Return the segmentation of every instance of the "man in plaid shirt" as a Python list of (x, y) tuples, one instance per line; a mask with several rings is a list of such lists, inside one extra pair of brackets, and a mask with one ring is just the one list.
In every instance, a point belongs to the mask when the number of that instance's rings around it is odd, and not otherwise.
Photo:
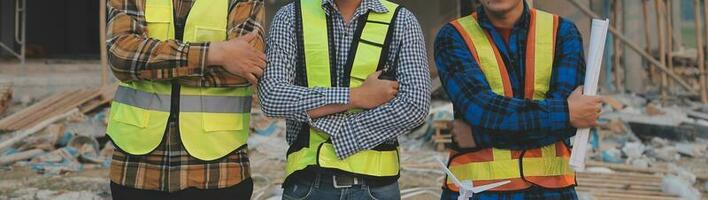
[[(303, 86), (305, 74), (300, 73), (305, 66), (299, 64), (298, 57), (306, 52), (297, 47), (303, 43), (302, 33), (297, 30), (307, 21), (298, 20), (300, 11), (296, 3), (292, 3), (280, 9), (274, 18), (269, 34), (267, 55), (269, 62), (262, 82), (259, 86), (259, 95), (263, 110), (269, 116), (285, 118), (287, 122), (287, 140), (291, 147), (297, 146), (297, 141), (308, 137), (310, 127), (326, 134), (334, 149), (332, 160), (343, 160), (381, 145), (397, 145), (397, 137), (420, 125), (428, 113), (430, 98), (430, 78), (422, 31), (414, 15), (406, 9), (387, 8), (385, 0), (299, 0), (301, 4), (314, 5), (315, 13), (325, 12), (320, 16), (326, 19), (330, 37), (331, 87), (311, 87)], [(371, 177), (347, 172), (328, 170), (313, 164), (288, 176), (284, 184), (284, 199), (370, 199), (374, 197), (381, 199), (400, 199), (400, 194), (398, 187), (397, 177)], [(380, 72), (370, 75), (361, 86), (352, 88), (348, 87), (350, 81), (347, 69), (348, 58), (355, 54), (351, 49), (356, 44), (357, 27), (367, 22), (367, 16), (388, 14), (393, 14), (396, 21), (389, 26), (392, 35), (388, 57), (382, 58), (385, 63), (396, 63), (390, 71), (397, 81), (379, 79)], [(350, 113), (346, 111), (355, 108), (367, 109), (358, 113)], [(328, 38), (305, 38), (316, 39), (326, 42)], [(387, 25), (387, 22), (375, 22)], [(393, 168), (398, 166), (386, 166)]]
[[(264, 44), (263, 40), (264, 6), (263, 0), (229, 0), (223, 8), (227, 15), (225, 31), (220, 33), (227, 37), (228, 41), (204, 42), (185, 42), (179, 38), (184, 34), (184, 25), (193, 7), (207, 0), (170, 0), (173, 6), (164, 13), (150, 13), (160, 18), (173, 19), (175, 24), (181, 25), (181, 29), (176, 25), (174, 31), (177, 39), (160, 40), (149, 37), (150, 30), (146, 21), (146, 4), (154, 0), (110, 0), (107, 6), (109, 64), (114, 75), (123, 83), (146, 81), (171, 81), (177, 84), (194, 88), (226, 88), (249, 87), (249, 82), (254, 85), (261, 75), (265, 66)], [(166, 199), (250, 199), (253, 186), (250, 176), (248, 154), (245, 145), (219, 159), (208, 161), (198, 159), (188, 153), (180, 138), (179, 121), (170, 118), (161, 143), (147, 155), (133, 155), (120, 149), (115, 150), (110, 169), (110, 176), (113, 199), (148, 199), (153, 200)]]

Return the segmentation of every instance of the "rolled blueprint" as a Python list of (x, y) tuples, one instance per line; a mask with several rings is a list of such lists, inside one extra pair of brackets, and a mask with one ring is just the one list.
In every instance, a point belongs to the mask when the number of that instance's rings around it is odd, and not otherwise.
[[(593, 18), (590, 39), (589, 48), (586, 65), (586, 71), (583, 94), (585, 95), (592, 96), (597, 94), (598, 83), (606, 40), (606, 38), (609, 26), (609, 19), (601, 20)], [(570, 158), (569, 165), (576, 171), (583, 171), (585, 168), (585, 162), (590, 129), (586, 128), (587, 129), (578, 129), (576, 133)]]

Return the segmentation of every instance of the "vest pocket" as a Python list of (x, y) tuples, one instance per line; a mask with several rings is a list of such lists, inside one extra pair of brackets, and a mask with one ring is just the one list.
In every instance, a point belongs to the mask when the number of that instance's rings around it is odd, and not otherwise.
[(227, 36), (226, 33), (226, 29), (224, 28), (205, 27), (201, 26), (197, 26), (195, 32), (193, 39), (192, 37), (192, 42), (201, 42), (220, 41), (225, 40)]
[(147, 32), (150, 37), (156, 39), (163, 40), (167, 40), (171, 37), (169, 35), (170, 31), (170, 27), (172, 19), (172, 8), (168, 6), (160, 6), (154, 5), (146, 8), (145, 14), (145, 18), (147, 25)]
[(113, 110), (110, 111), (116, 113), (112, 114), (116, 121), (141, 128), (146, 128), (149, 122), (149, 111), (140, 108), (134, 107), (129, 106), (124, 104), (116, 105), (117, 103), (114, 102)]
[(203, 113), (202, 116), (204, 131), (208, 132), (227, 131), (238, 131), (243, 129), (243, 122), (244, 124), (243, 114), (231, 113)]

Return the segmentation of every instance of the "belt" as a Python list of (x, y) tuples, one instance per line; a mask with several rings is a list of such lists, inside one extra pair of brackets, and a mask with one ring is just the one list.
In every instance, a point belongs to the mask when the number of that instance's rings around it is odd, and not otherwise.
[(311, 168), (303, 171), (297, 172), (293, 174), (295, 179), (300, 179), (306, 181), (314, 181), (319, 180), (320, 184), (326, 184), (338, 189), (343, 188), (350, 188), (356, 186), (364, 186), (377, 187), (386, 186), (397, 182), (397, 177), (379, 178), (369, 177), (360, 175), (356, 175), (349, 173), (319, 168)]

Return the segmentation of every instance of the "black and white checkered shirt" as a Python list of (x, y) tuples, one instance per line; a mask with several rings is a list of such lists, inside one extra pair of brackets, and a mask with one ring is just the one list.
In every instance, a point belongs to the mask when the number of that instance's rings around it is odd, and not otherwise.
[[(343, 159), (360, 151), (373, 148), (383, 143), (396, 141), (397, 137), (408, 132), (423, 122), (429, 111), (431, 84), (424, 39), (420, 26), (412, 13), (404, 8), (400, 10), (394, 31), (388, 60), (391, 64), (396, 55), (400, 56), (396, 73), (400, 86), (399, 93), (395, 99), (377, 108), (356, 114), (337, 114), (311, 120), (307, 115), (307, 111), (330, 104), (347, 104), (350, 100), (349, 95), (350, 89), (345, 87), (321, 88), (307, 88), (295, 84), (297, 56), (299, 54), (296, 27), (295, 7), (292, 3), (280, 9), (274, 18), (267, 40), (267, 52), (268, 66), (259, 85), (259, 96), (263, 111), (269, 116), (287, 118), (287, 141), (291, 144), (306, 124), (329, 134), (338, 158)], [(352, 20), (347, 25), (332, 0), (322, 0), (322, 6), (332, 23), (331, 30), (336, 51), (335, 62), (336, 83), (342, 85), (350, 80), (343, 80), (349, 49), (360, 17), (368, 12), (384, 13), (395, 11), (386, 9), (378, 0), (363, 0), (360, 6), (355, 12)]]

